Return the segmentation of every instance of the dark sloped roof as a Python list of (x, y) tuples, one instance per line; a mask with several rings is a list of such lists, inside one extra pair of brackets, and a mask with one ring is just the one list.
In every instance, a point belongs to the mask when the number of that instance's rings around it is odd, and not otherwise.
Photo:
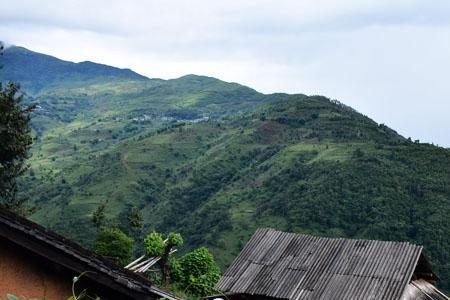
[(218, 283), (217, 288), (226, 294), (239, 294), (256, 295), (284, 299), (400, 299), (404, 289), (409, 282), (421, 253), (422, 248), (407, 242), (396, 242), (317, 237), (306, 235), (281, 232), (271, 229), (258, 229)]
[(163, 297), (172, 300), (177, 300), (177, 298), (151, 285), (150, 281), (132, 272), (118, 266), (84, 248), (73, 242), (35, 223), (8, 211), (0, 206), (0, 238), (4, 238), (52, 262), (60, 265), (78, 274), (87, 271), (91, 271), (84, 276), (97, 283), (117, 291), (134, 299), (155, 299)]

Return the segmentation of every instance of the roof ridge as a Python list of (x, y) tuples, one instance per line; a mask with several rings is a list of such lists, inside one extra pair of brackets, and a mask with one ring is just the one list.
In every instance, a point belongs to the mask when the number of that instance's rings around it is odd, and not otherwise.
[(255, 235), (260, 229), (266, 230), (283, 233), (306, 236), (309, 236), (321, 239), (345, 240), (360, 241), (380, 242), (389, 243), (400, 243), (404, 244), (405, 243), (414, 246), (423, 248), (423, 246), (419, 245), (407, 240), (380, 240), (365, 238), (357, 238), (335, 237), (323, 236), (306, 233), (302, 233), (288, 232), (268, 227), (262, 227), (264, 228), (259, 228), (255, 231)]

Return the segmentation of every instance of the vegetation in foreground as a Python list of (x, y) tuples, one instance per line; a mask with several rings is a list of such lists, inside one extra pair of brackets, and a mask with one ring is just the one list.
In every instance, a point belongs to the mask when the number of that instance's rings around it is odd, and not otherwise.
[(20, 85), (13, 83), (7, 83), (4, 87), (0, 81), (0, 204), (11, 210), (15, 211), (22, 214), (26, 212), (25, 199), (18, 195), (17, 179), (27, 171), (28, 167), (25, 161), (28, 157), (28, 152), (32, 144), (32, 140), (30, 124), (30, 115), (34, 108), (34, 105), (26, 106), (22, 106), (23, 96), (19, 93)]
[[(139, 266), (147, 269), (140, 273), (146, 276), (151, 282), (175, 293), (190, 297), (201, 297), (214, 293), (214, 287), (220, 278), (220, 270), (213, 256), (207, 248), (201, 247), (188, 252), (181, 256), (175, 255), (184, 242), (182, 236), (178, 233), (171, 232), (165, 237), (160, 233), (153, 230), (149, 231), (143, 240), (134, 240), (118, 228), (113, 228), (106, 226), (107, 220), (98, 216), (103, 213), (96, 211), (92, 219), (98, 230), (96, 238), (93, 243), (93, 250), (98, 254), (113, 261), (121, 266)], [(129, 220), (129, 227), (142, 228), (140, 218), (131, 214)], [(150, 261), (157, 260), (147, 267), (145, 261)], [(142, 230), (135, 236), (142, 236)], [(136, 262), (136, 257), (141, 257)], [(98, 223), (99, 218), (103, 221)]]

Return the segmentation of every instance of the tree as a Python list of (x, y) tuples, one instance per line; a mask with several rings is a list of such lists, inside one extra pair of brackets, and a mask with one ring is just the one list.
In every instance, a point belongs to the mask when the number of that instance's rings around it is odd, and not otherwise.
[(162, 276), (162, 286), (167, 288), (169, 284), (169, 258), (172, 251), (174, 247), (183, 245), (183, 240), (180, 234), (172, 232), (168, 234), (167, 240), (165, 243), (161, 234), (154, 231), (151, 231), (144, 240), (145, 249), (146, 253), (149, 257), (154, 257), (159, 256), (162, 258), (157, 262), (160, 267)]
[(5, 87), (0, 82), (0, 201), (6, 208), (22, 214), (26, 213), (25, 199), (18, 196), (17, 182), (17, 178), (25, 172), (29, 166), (25, 163), (28, 156), (28, 152), (32, 144), (33, 139), (31, 135), (30, 120), (30, 115), (35, 107), (34, 105), (22, 106), (23, 95), (19, 94), (20, 87), (18, 84), (9, 82)]
[(141, 211), (137, 207), (133, 207), (127, 216), (129, 225), (132, 230), (137, 231), (141, 231), (143, 227), (143, 215)]
[(99, 232), (97, 237), (93, 244), (94, 252), (98, 254), (106, 257), (113, 258), (119, 265), (124, 266), (131, 260), (132, 256), (134, 243), (132, 238), (129, 237), (119, 229), (104, 229)]
[(161, 233), (157, 233), (157, 232), (153, 230), (149, 232), (149, 233), (144, 239), (145, 252), (147, 256), (152, 257), (160, 256), (163, 254), (165, 246), (163, 238)]
[(207, 248), (202, 247), (185, 254), (178, 262), (172, 262), (172, 273), (174, 278), (183, 289), (190, 294), (197, 296), (205, 296), (213, 292), (214, 287), (220, 278), (220, 270), (213, 256)]
[(171, 253), (173, 248), (177, 246), (182, 246), (183, 242), (183, 240), (180, 234), (171, 232), (168, 236), (166, 246), (164, 250), (164, 252), (159, 263), (161, 267), (163, 276), (162, 279), (162, 287), (167, 288), (169, 284), (169, 257)]
[(97, 207), (97, 209), (93, 212), (92, 217), (92, 221), (97, 229), (98, 230), (104, 225), (105, 217), (105, 204), (101, 204), (101, 205)]

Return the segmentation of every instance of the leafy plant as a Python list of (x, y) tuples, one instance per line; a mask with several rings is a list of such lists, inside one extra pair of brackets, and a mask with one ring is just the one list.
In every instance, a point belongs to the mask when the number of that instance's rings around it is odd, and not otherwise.
[(104, 204), (102, 204), (97, 207), (97, 209), (93, 212), (92, 217), (92, 221), (94, 225), (97, 229), (98, 230), (104, 225), (105, 219), (105, 211), (106, 205)]
[(163, 255), (165, 247), (164, 241), (161, 233), (157, 233), (156, 231), (152, 231), (145, 237), (144, 242), (145, 250), (146, 254), (150, 257), (154, 257)]
[(165, 243), (161, 234), (154, 231), (151, 231), (144, 240), (145, 247), (147, 255), (151, 257), (154, 256), (160, 256), (160, 260), (158, 262), (161, 272), (161, 280), (162, 286), (167, 288), (169, 284), (170, 267), (170, 263), (172, 251), (175, 246), (181, 246), (183, 243), (183, 239), (179, 233), (170, 232), (167, 238), (167, 242)]
[(183, 245), (183, 240), (181, 234), (172, 232), (171, 231), (168, 235), (168, 244), (170, 247), (181, 246)]
[(172, 262), (173, 274), (177, 278), (177, 282), (187, 293), (199, 296), (206, 296), (214, 290), (214, 285), (220, 280), (220, 270), (213, 256), (207, 248), (201, 247), (186, 254), (180, 259), (178, 263)]
[(143, 225), (143, 215), (141, 211), (137, 207), (133, 207), (129, 213), (127, 217), (130, 228), (134, 230), (134, 231), (138, 231), (142, 229)]
[(5, 86), (0, 83), (0, 204), (3, 204), (6, 208), (22, 214), (26, 212), (25, 199), (18, 196), (17, 180), (29, 167), (25, 162), (28, 157), (28, 152), (32, 144), (33, 139), (31, 135), (30, 116), (35, 107), (34, 105), (22, 106), (23, 99), (23, 95), (19, 94), (20, 89), (19, 85), (11, 82)]
[(120, 265), (124, 266), (130, 261), (132, 257), (133, 247), (134, 243), (132, 238), (129, 237), (119, 229), (104, 229), (98, 233), (97, 239), (93, 243), (93, 248), (96, 253), (106, 257), (113, 258)]

